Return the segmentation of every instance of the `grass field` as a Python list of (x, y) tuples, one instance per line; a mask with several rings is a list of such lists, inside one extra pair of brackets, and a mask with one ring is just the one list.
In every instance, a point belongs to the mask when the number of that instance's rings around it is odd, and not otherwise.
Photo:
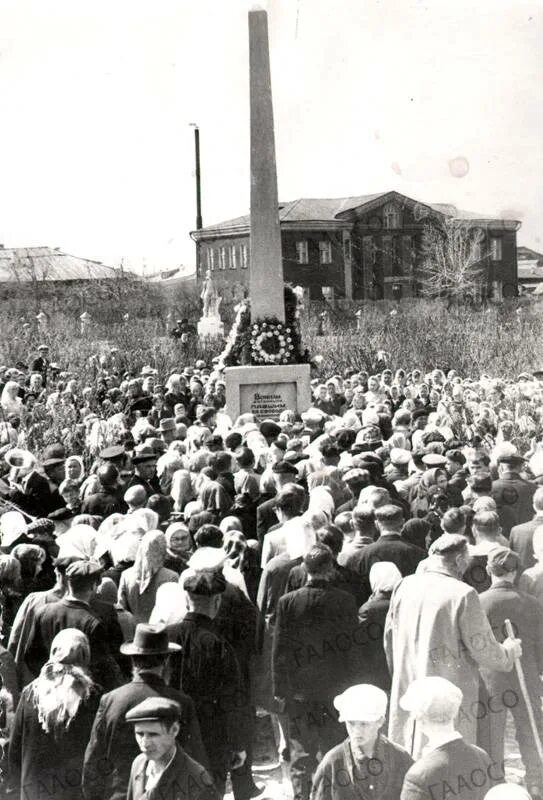
[[(416, 300), (399, 304), (382, 302), (364, 304), (360, 331), (356, 330), (354, 314), (357, 305), (347, 311), (331, 310), (324, 336), (317, 336), (317, 308), (304, 313), (302, 324), (304, 342), (313, 356), (322, 356), (320, 371), (325, 375), (343, 371), (347, 367), (371, 370), (379, 349), (390, 353), (390, 367), (430, 369), (436, 367), (457, 369), (461, 373), (474, 378), (484, 372), (499, 377), (514, 377), (521, 372), (543, 367), (543, 306), (536, 302), (515, 301), (508, 305), (492, 306), (480, 311), (458, 308), (448, 311), (440, 302)], [(51, 360), (60, 362), (62, 368), (75, 372), (84, 383), (91, 382), (95, 374), (92, 357), (107, 351), (109, 345), (116, 345), (122, 351), (126, 369), (138, 371), (147, 363), (163, 374), (201, 357), (207, 362), (223, 348), (223, 342), (194, 342), (188, 353), (183, 353), (178, 342), (168, 338), (165, 318), (130, 319), (127, 323), (93, 324), (89, 335), (81, 336), (79, 319), (63, 314), (54, 315), (46, 334), (23, 328), (20, 318), (10, 318), (4, 307), (0, 343), (0, 363), (10, 365), (19, 360), (28, 361), (39, 341), (45, 340), (51, 347)]]

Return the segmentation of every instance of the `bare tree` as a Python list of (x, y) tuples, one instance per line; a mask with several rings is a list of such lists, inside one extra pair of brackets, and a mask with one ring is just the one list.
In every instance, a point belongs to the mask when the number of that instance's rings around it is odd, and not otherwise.
[(487, 256), (483, 249), (484, 235), (480, 229), (466, 221), (446, 217), (430, 222), (424, 226), (422, 246), (422, 262), (418, 277), (422, 294), (427, 297), (441, 297), (447, 299), (448, 305), (472, 302), (480, 298), (485, 272), (484, 262)]

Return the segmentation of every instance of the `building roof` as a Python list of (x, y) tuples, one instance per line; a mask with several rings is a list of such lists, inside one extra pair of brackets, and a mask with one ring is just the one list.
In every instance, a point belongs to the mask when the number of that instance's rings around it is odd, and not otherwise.
[(543, 281), (543, 266), (538, 265), (536, 260), (522, 260), (518, 262), (518, 279), (521, 281), (527, 281), (532, 282)]
[[(390, 199), (399, 198), (406, 200), (413, 204), (419, 202), (394, 191), (388, 191), (368, 195), (337, 198), (301, 198), (285, 203), (279, 203), (279, 218), (281, 224), (312, 223), (326, 223), (330, 226), (341, 227), (348, 223), (344, 216), (349, 212), (371, 204), (375, 205), (377, 201), (390, 197)], [(191, 235), (196, 239), (206, 236), (217, 236), (238, 233), (246, 233), (250, 226), (250, 215), (248, 214), (193, 231)], [(434, 203), (418, 203), (440, 214), (462, 220), (488, 222), (499, 219), (490, 215), (459, 209), (450, 204)]]
[[(120, 272), (99, 262), (67, 254), (56, 248), (44, 247), (16, 248), (6, 248), (0, 247), (0, 283), (28, 282), (32, 280), (45, 281), (65, 281), (111, 279), (119, 276)], [(123, 275), (128, 277), (129, 273), (124, 272)]]
[(525, 246), (517, 246), (517, 261), (533, 261), (537, 263), (543, 263), (543, 254)]

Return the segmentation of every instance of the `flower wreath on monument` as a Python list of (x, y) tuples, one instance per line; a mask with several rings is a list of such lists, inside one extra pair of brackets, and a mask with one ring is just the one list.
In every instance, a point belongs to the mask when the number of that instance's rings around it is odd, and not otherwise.
[(291, 286), (285, 286), (284, 292), (285, 312), (285, 323), (274, 317), (267, 317), (251, 320), (250, 301), (246, 298), (237, 307), (235, 320), (227, 340), (227, 344), (219, 359), (219, 368), (246, 365), (276, 365), (308, 363), (310, 359), (308, 350), (302, 347), (299, 318), (300, 314), (300, 297)]

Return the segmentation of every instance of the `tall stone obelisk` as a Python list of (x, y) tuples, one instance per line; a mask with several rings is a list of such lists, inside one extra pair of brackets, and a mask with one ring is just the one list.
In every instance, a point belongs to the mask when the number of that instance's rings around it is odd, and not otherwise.
[(250, 288), (251, 316), (253, 320), (267, 316), (274, 316), (284, 323), (284, 291), (281, 238), (279, 218), (274, 129), (270, 68), (267, 11), (255, 7), (249, 14), (250, 98), (250, 159), (251, 181), (250, 204)]

